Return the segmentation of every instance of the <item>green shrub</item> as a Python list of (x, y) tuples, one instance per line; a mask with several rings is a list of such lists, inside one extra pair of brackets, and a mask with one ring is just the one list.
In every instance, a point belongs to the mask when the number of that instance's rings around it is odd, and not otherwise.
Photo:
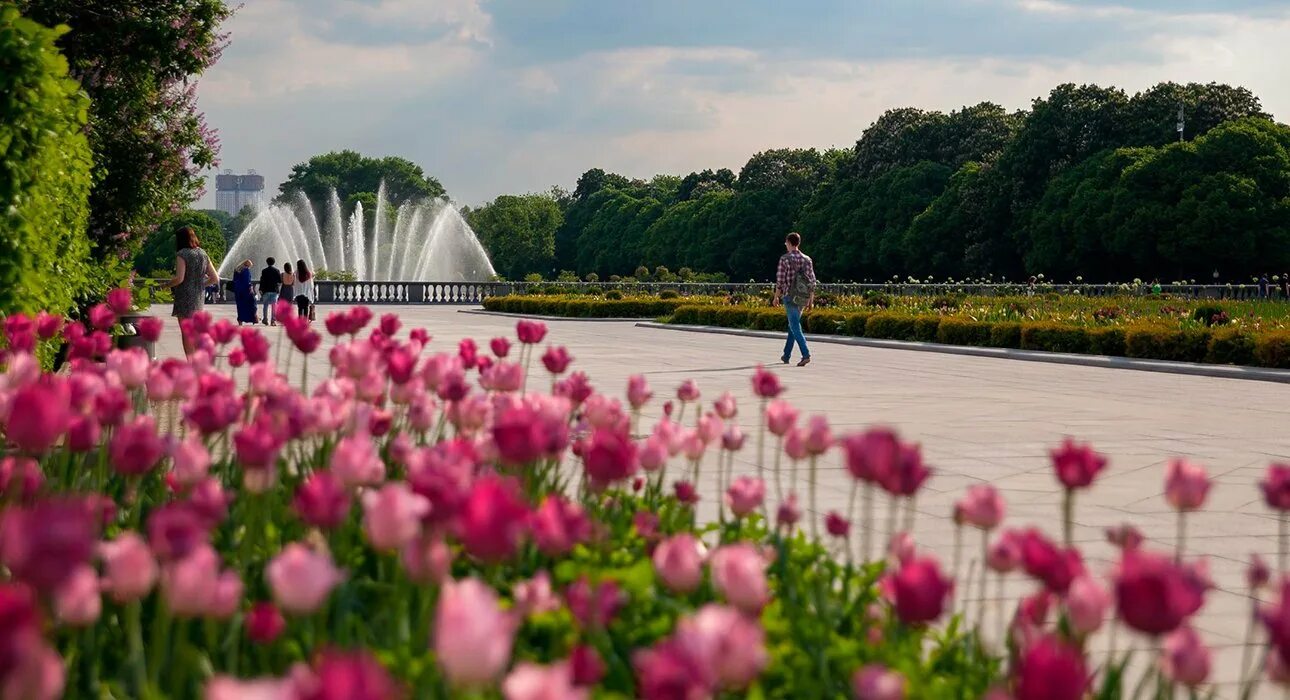
[(787, 319), (786, 315), (782, 310), (776, 309), (760, 309), (749, 312), (749, 322), (751, 327), (757, 330), (784, 332), (787, 331)]
[(935, 296), (931, 299), (930, 306), (934, 309), (939, 309), (958, 310), (962, 305), (966, 297), (964, 294), (954, 293)]
[(675, 290), (661, 290), (658, 295), (660, 299), (667, 300), (671, 299), (675, 299), (679, 297), (679, 293)]
[[(154, 270), (167, 270), (165, 277), (169, 277), (175, 266), (175, 231), (184, 226), (191, 226), (197, 233), (201, 246), (215, 266), (219, 267), (226, 253), (226, 244), (220, 223), (210, 215), (204, 212), (191, 210), (176, 214), (155, 229), (145, 240), (141, 248), (134, 258), (134, 269), (142, 274)], [(284, 259), (278, 264), (288, 263), (294, 266), (297, 261)], [(258, 265), (264, 261), (253, 261)]]
[(988, 346), (1000, 348), (1017, 349), (1021, 347), (1021, 323), (991, 323)]
[(1123, 357), (1126, 352), (1126, 335), (1124, 329), (1112, 327), (1113, 328), (1096, 328), (1088, 330), (1089, 344), (1089, 352), (1093, 354), (1117, 357)]
[(914, 335), (913, 339), (919, 342), (933, 343), (937, 341), (938, 330), (941, 319), (935, 316), (920, 316), (915, 318), (914, 325)]
[(543, 276), (539, 273), (528, 273), (523, 279), (523, 281), (531, 283), (539, 283), (543, 281)]
[(873, 315), (861, 312), (856, 312), (847, 314), (847, 319), (843, 331), (847, 335), (857, 337), (864, 337), (866, 333), (867, 322)]
[(1258, 365), (1266, 367), (1279, 368), (1290, 368), (1290, 331), (1273, 331), (1263, 333), (1256, 337), (1255, 342), (1254, 356)]
[(1173, 361), (1202, 362), (1207, 354), (1209, 343), (1209, 332), (1201, 330), (1178, 330), (1147, 326), (1128, 330), (1125, 339), (1126, 350), (1125, 355), (1129, 357)]
[(805, 332), (811, 333), (835, 335), (843, 334), (847, 319), (847, 314), (837, 311), (821, 311), (813, 310), (803, 315), (803, 327)]
[(1223, 329), (1212, 333), (1205, 361), (1206, 363), (1241, 365), (1252, 365), (1256, 363), (1255, 349), (1256, 345), (1255, 339), (1248, 335), (1234, 329)]
[(20, 16), (12, 3), (0, 3), (0, 311), (70, 311), (78, 299), (107, 292), (93, 288), (95, 277), (89, 261), (90, 244), (86, 229), (92, 162), (85, 131), (89, 102), (76, 82), (68, 76), (68, 64), (54, 43), (66, 29), (51, 30)]
[(870, 317), (865, 324), (865, 336), (871, 338), (901, 340), (913, 340), (915, 336), (915, 317), (881, 313)]
[(695, 305), (677, 307), (671, 315), (670, 322), (682, 325), (699, 325), (699, 316), (700, 312), (703, 307)]
[(1083, 328), (1063, 325), (1055, 323), (1027, 323), (1021, 325), (1020, 336), (1020, 345), (1021, 349), (1068, 353), (1088, 353), (1090, 346), (1088, 332)]
[(1201, 305), (1194, 309), (1192, 313), (1192, 319), (1207, 326), (1225, 323), (1227, 320), (1227, 313), (1221, 306), (1215, 305)]
[(889, 294), (878, 292), (867, 292), (864, 298), (866, 305), (884, 309), (889, 307), (892, 302), (892, 298)]
[(744, 307), (714, 307), (712, 314), (712, 324), (720, 326), (734, 328), (743, 328), (749, 326), (749, 309)]
[(990, 338), (993, 324), (965, 319), (946, 318), (941, 320), (937, 330), (936, 342), (950, 345), (969, 346), (990, 346)]
[(604, 295), (605, 299), (610, 300), (619, 300), (623, 299), (623, 294), (620, 290), (612, 289), (607, 291)]

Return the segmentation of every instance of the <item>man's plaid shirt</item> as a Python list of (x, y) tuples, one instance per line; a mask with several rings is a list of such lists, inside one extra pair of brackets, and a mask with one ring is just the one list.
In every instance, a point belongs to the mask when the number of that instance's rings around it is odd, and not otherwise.
[(778, 265), (776, 279), (776, 290), (779, 295), (784, 296), (789, 294), (796, 274), (799, 270), (805, 274), (813, 290), (817, 282), (814, 271), (812, 258), (798, 251), (792, 251), (781, 256)]

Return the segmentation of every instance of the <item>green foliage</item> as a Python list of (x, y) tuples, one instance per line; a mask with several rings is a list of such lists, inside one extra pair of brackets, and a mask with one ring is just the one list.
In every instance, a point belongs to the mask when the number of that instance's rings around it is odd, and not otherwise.
[(556, 201), (547, 195), (531, 195), (517, 196), (503, 195), (477, 209), (470, 211), (467, 220), (481, 241), (498, 273), (508, 279), (516, 279), (532, 273), (546, 273), (551, 270), (555, 251), (555, 234), (563, 222), (563, 215)]
[(203, 211), (188, 210), (170, 218), (150, 234), (134, 260), (134, 269), (138, 272), (146, 274), (162, 270), (173, 271), (176, 257), (175, 240), (175, 231), (184, 226), (191, 226), (197, 232), (201, 245), (214, 265), (218, 268), (222, 261), (226, 252), (224, 232), (218, 220)]
[(90, 98), (88, 136), (95, 166), (88, 229), (94, 255), (101, 262), (130, 257), (146, 235), (168, 215), (195, 200), (206, 183), (203, 171), (217, 164), (218, 140), (196, 107), (196, 78), (217, 61), (228, 37), (219, 28), (234, 12), (223, 0), (172, 0), (164, 2), (124, 2), (120, 0), (18, 0), (17, 6), (24, 15), (47, 26), (66, 25), (72, 29), (59, 39), (59, 47), (68, 60), (70, 72)]
[(348, 218), (358, 203), (362, 202), (368, 222), (373, 220), (377, 196), (381, 183), (385, 184), (387, 201), (393, 205), (390, 209), (390, 217), (394, 216), (397, 207), (407, 202), (435, 198), (445, 194), (444, 188), (437, 179), (426, 174), (421, 167), (404, 158), (392, 156), (380, 158), (369, 157), (354, 151), (344, 150), (318, 155), (294, 166), (288, 177), (279, 187), (278, 202), (290, 202), (300, 192), (319, 208), (320, 224), (326, 230), (329, 208), (320, 205), (330, 198), (331, 190), (335, 190), (342, 204), (342, 217)]
[(1255, 338), (1245, 332), (1235, 329), (1220, 329), (1211, 334), (1209, 346), (1204, 361), (1208, 363), (1219, 364), (1248, 365), (1256, 364), (1256, 345)]
[(583, 318), (654, 318), (670, 315), (678, 308), (693, 301), (678, 299), (664, 300), (652, 297), (635, 297), (619, 299), (603, 299), (564, 295), (545, 296), (499, 296), (485, 299), (482, 304), (486, 310), (499, 312)]
[(89, 105), (76, 82), (68, 77), (68, 64), (54, 44), (64, 30), (51, 30), (20, 16), (12, 5), (0, 5), (0, 311), (70, 311), (78, 296), (91, 292), (90, 244), (86, 234), (92, 162), (84, 130)]
[[(604, 295), (605, 299), (610, 300), (620, 300), (624, 298), (624, 296), (622, 292), (618, 290), (608, 290)], [(662, 296), (660, 293), (660, 299)]]

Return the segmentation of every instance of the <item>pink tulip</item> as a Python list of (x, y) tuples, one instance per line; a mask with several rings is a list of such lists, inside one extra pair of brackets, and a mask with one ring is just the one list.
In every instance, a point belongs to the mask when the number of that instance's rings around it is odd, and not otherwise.
[(331, 471), (316, 471), (308, 476), (297, 489), (292, 502), (293, 509), (300, 518), (310, 525), (323, 529), (334, 529), (344, 522), (349, 513), (351, 503), (349, 494), (339, 479)]
[(713, 553), (710, 562), (714, 587), (734, 606), (750, 614), (758, 614), (770, 599), (770, 592), (765, 573), (766, 562), (762, 555), (751, 543), (738, 543), (721, 547)]
[(487, 390), (499, 392), (512, 392), (517, 391), (522, 387), (524, 376), (524, 370), (521, 365), (499, 361), (481, 373), (480, 385)]
[(472, 484), (462, 504), (455, 524), (456, 535), (470, 555), (488, 562), (499, 562), (507, 559), (515, 553), (528, 527), (528, 508), (514, 481), (495, 476), (486, 476), (478, 479)]
[(774, 373), (767, 370), (760, 366), (758, 366), (755, 371), (752, 379), (752, 383), (754, 392), (758, 397), (772, 399), (778, 397), (783, 390), (778, 378)]
[(823, 416), (812, 416), (809, 421), (804, 435), (805, 449), (808, 455), (820, 455), (826, 452), (833, 445), (833, 437), (827, 419)]
[(794, 427), (784, 436), (784, 441), (783, 446), (785, 453), (791, 460), (798, 461), (805, 460), (808, 454), (805, 431), (800, 428)]
[(686, 379), (677, 390), (677, 398), (683, 403), (687, 403), (697, 401), (700, 397), (700, 392), (696, 382), (694, 380)]
[(158, 317), (153, 317), (149, 316), (143, 318), (136, 324), (136, 328), (141, 338), (148, 342), (156, 343), (159, 339), (164, 327), (164, 320)]
[(798, 411), (785, 401), (775, 400), (768, 405), (766, 411), (767, 428), (774, 435), (783, 437), (795, 426), (798, 416)]
[(1269, 507), (1279, 511), (1290, 510), (1290, 465), (1284, 464), (1270, 464), (1263, 479), (1259, 484), (1264, 496), (1265, 502)]
[(957, 511), (961, 516), (963, 522), (977, 528), (988, 531), (996, 527), (1004, 518), (1005, 506), (1003, 500), (995, 488), (989, 485), (979, 484), (969, 488), (963, 498), (957, 502)]
[(732, 393), (728, 391), (720, 396), (714, 403), (714, 410), (717, 416), (727, 421), (733, 418), (737, 415), (737, 406), (736, 401)]
[(1087, 488), (1108, 463), (1106, 457), (1094, 451), (1090, 446), (1078, 444), (1067, 438), (1060, 448), (1051, 451), (1052, 464), (1060, 482), (1068, 489)]
[(87, 499), (59, 496), (42, 499), (28, 506), (8, 505), (0, 510), (0, 561), (8, 568), (10, 577), (28, 584), (41, 591), (58, 589), (81, 565), (91, 560), (99, 531), (98, 517)]
[(720, 417), (713, 413), (709, 413), (700, 417), (696, 434), (705, 445), (715, 442), (721, 435), (724, 425)]
[(632, 375), (628, 380), (627, 398), (629, 403), (633, 409), (639, 409), (643, 406), (652, 398), (652, 394), (644, 377), (640, 375)]
[(235, 571), (227, 570), (222, 572), (216, 582), (212, 598), (206, 612), (209, 617), (218, 620), (228, 620), (240, 609), (243, 595), (244, 586), (240, 576)]
[(905, 696), (905, 678), (899, 673), (877, 664), (871, 664), (858, 669), (852, 679), (853, 696), (854, 700), (903, 700)]
[(64, 322), (64, 318), (56, 314), (51, 314), (45, 311), (40, 311), (37, 315), (34, 322), (34, 329), (38, 337), (43, 340), (48, 340), (53, 338), (61, 332)]
[(907, 532), (899, 532), (892, 536), (889, 541), (887, 549), (888, 553), (893, 560), (898, 563), (903, 564), (913, 559), (916, 552), (916, 546), (912, 536)]
[(1173, 459), (1167, 465), (1165, 491), (1166, 499), (1172, 507), (1180, 511), (1196, 510), (1202, 507), (1211, 485), (1207, 474), (1203, 466), (1181, 459)]
[(108, 292), (106, 296), (106, 302), (109, 308), (116, 314), (125, 314), (131, 311), (133, 307), (132, 296), (131, 290), (124, 288), (117, 288)]
[(689, 533), (682, 533), (665, 540), (657, 545), (652, 556), (654, 569), (666, 588), (676, 593), (686, 594), (695, 590), (702, 581), (704, 553), (701, 543)]
[(564, 346), (557, 346), (551, 347), (542, 355), (541, 360), (547, 371), (553, 375), (558, 375), (565, 372), (574, 359)]
[(545, 337), (547, 333), (547, 328), (545, 324), (539, 321), (525, 320), (521, 320), (516, 323), (517, 337), (521, 343), (530, 345), (540, 343)]
[(796, 493), (791, 493), (777, 506), (776, 521), (777, 527), (791, 528), (801, 519), (801, 512), (797, 502), (797, 497)]
[(851, 522), (835, 511), (831, 511), (826, 515), (825, 522), (826, 532), (831, 536), (841, 538), (846, 538), (849, 534)]
[(151, 365), (151, 361), (146, 352), (141, 348), (136, 347), (128, 350), (114, 350), (107, 355), (106, 366), (120, 381), (123, 386), (129, 389), (135, 389), (145, 386)]
[(451, 683), (458, 687), (481, 686), (492, 682), (502, 673), (510, 660), (511, 649), (517, 621), (500, 607), (497, 596), (493, 590), (476, 579), (470, 578), (445, 584), (440, 592), (433, 636), (433, 646), (438, 663)]
[(91, 565), (86, 564), (77, 568), (68, 579), (54, 591), (53, 603), (56, 616), (62, 622), (73, 627), (84, 627), (94, 624), (100, 616), (102, 607), (98, 575)]
[(33, 643), (8, 671), (0, 688), (0, 697), (27, 700), (56, 700), (64, 696), (65, 682), (65, 670), (62, 658), (49, 645), (42, 643)]
[(126, 603), (142, 598), (150, 592), (158, 577), (158, 567), (150, 549), (141, 537), (135, 532), (126, 531), (113, 540), (99, 544), (99, 552), (104, 562), (104, 575), (103, 588), (117, 603)]
[(648, 472), (655, 472), (665, 466), (668, 460), (669, 452), (666, 441), (658, 436), (650, 436), (641, 444), (638, 454), (638, 458), (641, 468)]
[(550, 494), (545, 496), (540, 506), (531, 516), (531, 527), (534, 541), (540, 551), (548, 556), (557, 557), (566, 555), (573, 550), (574, 546), (589, 540), (591, 536), (592, 524), (582, 507), (557, 495)]
[(679, 620), (674, 637), (677, 644), (714, 673), (714, 686), (733, 691), (746, 689), (767, 666), (769, 659), (765, 644), (765, 634), (759, 623), (733, 608), (714, 604), (707, 604), (690, 617)]
[(590, 691), (574, 685), (572, 671), (568, 662), (561, 662), (548, 666), (544, 666), (529, 662), (523, 662), (516, 666), (502, 683), (502, 692), (505, 700), (583, 700), (590, 697)]
[(163, 561), (171, 561), (183, 558), (208, 541), (210, 523), (192, 504), (185, 502), (169, 502), (154, 510), (149, 514), (147, 524), (149, 545), (155, 555)]
[(552, 588), (549, 574), (545, 571), (540, 571), (531, 579), (516, 583), (513, 589), (514, 606), (520, 616), (524, 617), (551, 612), (561, 609), (561, 601), (555, 594)]
[(1138, 549), (1124, 550), (1115, 574), (1115, 597), (1119, 618), (1133, 629), (1155, 636), (1175, 630), (1203, 606), (1205, 590), (1210, 586), (1194, 569), (1176, 564), (1170, 557)]
[(1107, 541), (1121, 550), (1128, 549), (1136, 549), (1143, 543), (1145, 539), (1141, 532), (1131, 524), (1126, 523), (1119, 526), (1111, 527), (1107, 528), (1105, 532)]
[(333, 565), (331, 557), (325, 553), (318, 553), (299, 543), (290, 543), (267, 564), (265, 571), (265, 577), (276, 602), (287, 614), (310, 615), (323, 604), (335, 586), (343, 580), (341, 572)]
[(38, 462), (32, 458), (8, 456), (0, 459), (0, 494), (15, 496), (22, 501), (28, 502), (35, 498), (46, 482)]
[(636, 472), (638, 464), (636, 445), (625, 431), (611, 430), (602, 428), (594, 431), (583, 449), (582, 454), (587, 475), (593, 484), (603, 486), (628, 479)]
[(258, 644), (268, 644), (277, 639), (285, 629), (286, 623), (280, 611), (271, 603), (264, 600), (253, 605), (246, 615), (244, 622), (247, 636), (252, 641)]
[(1164, 638), (1164, 646), (1160, 658), (1160, 667), (1168, 678), (1189, 688), (1194, 688), (1207, 681), (1211, 668), (1211, 653), (1191, 626), (1184, 625)]
[(565, 595), (566, 603), (571, 613), (580, 626), (584, 628), (606, 628), (626, 603), (626, 595), (613, 579), (604, 579), (594, 586), (585, 575), (566, 588)]
[(13, 393), (9, 400), (9, 410), (4, 432), (10, 441), (21, 450), (31, 453), (42, 453), (53, 447), (68, 429), (71, 419), (69, 410), (70, 394), (65, 381), (46, 374), (40, 381), (22, 387)]
[(1066, 600), (1067, 611), (1072, 630), (1079, 635), (1086, 636), (1098, 630), (1103, 623), (1112, 602), (1109, 594), (1105, 588), (1093, 578), (1086, 574), (1077, 578), (1071, 583)]
[(1246, 579), (1247, 587), (1252, 591), (1257, 591), (1267, 584), (1271, 578), (1271, 572), (1265, 561), (1256, 553), (1252, 553), (1250, 563), (1246, 571)]
[(510, 341), (504, 337), (495, 337), (489, 342), (490, 349), (496, 357), (501, 358), (507, 357), (511, 346)]
[(722, 448), (727, 451), (733, 452), (741, 450), (745, 443), (747, 437), (741, 430), (738, 425), (730, 424), (722, 434)]
[(352, 488), (358, 486), (375, 485), (381, 483), (385, 477), (385, 466), (375, 445), (368, 434), (360, 431), (352, 435), (342, 438), (337, 444), (333, 452), (330, 464), (332, 472), (338, 477), (345, 486)]
[(1022, 656), (1016, 673), (1015, 700), (1079, 700), (1084, 697), (1090, 682), (1084, 659), (1080, 651), (1050, 636), (1044, 636), (1028, 646)]
[(765, 483), (760, 479), (748, 476), (742, 476), (735, 479), (731, 484), (726, 493), (726, 502), (737, 517), (744, 517), (752, 513), (763, 504), (765, 496)]
[(161, 588), (168, 608), (176, 617), (197, 617), (207, 614), (214, 604), (219, 583), (220, 567), (219, 557), (211, 546), (203, 544), (185, 556), (166, 565), (161, 572)]
[(994, 571), (1001, 574), (1011, 572), (1021, 565), (1021, 547), (1018, 533), (1012, 530), (1006, 530), (990, 545), (987, 555), (987, 565)]
[(914, 625), (928, 623), (937, 620), (943, 612), (946, 599), (953, 589), (953, 581), (942, 575), (938, 562), (930, 557), (904, 559), (897, 571), (889, 575), (886, 581), (897, 615), (903, 623)]
[(437, 584), (447, 577), (451, 564), (451, 553), (440, 536), (425, 536), (405, 545), (400, 553), (400, 560), (409, 579), (424, 585)]
[(170, 452), (173, 463), (173, 473), (178, 483), (185, 485), (193, 485), (206, 477), (211, 461), (210, 455), (201, 441), (194, 436), (189, 436), (183, 440), (175, 443)]
[(88, 319), (93, 328), (100, 331), (108, 331), (117, 323), (117, 316), (107, 304), (99, 304), (90, 308), (88, 315)]
[(377, 550), (394, 551), (410, 543), (420, 534), (422, 518), (429, 513), (431, 506), (427, 499), (412, 492), (404, 482), (389, 482), (378, 490), (365, 492), (362, 497), (364, 510), (363, 528), (368, 541)]

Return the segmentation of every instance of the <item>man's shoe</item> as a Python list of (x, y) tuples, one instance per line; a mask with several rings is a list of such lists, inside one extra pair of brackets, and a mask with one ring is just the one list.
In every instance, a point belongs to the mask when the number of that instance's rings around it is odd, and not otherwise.
[(787, 364), (790, 362), (790, 358), (787, 356), (782, 356), (781, 359), (781, 363), (783, 364)]
[(802, 367), (806, 366), (810, 363), (811, 359), (810, 357), (803, 357), (797, 364), (798, 367)]

